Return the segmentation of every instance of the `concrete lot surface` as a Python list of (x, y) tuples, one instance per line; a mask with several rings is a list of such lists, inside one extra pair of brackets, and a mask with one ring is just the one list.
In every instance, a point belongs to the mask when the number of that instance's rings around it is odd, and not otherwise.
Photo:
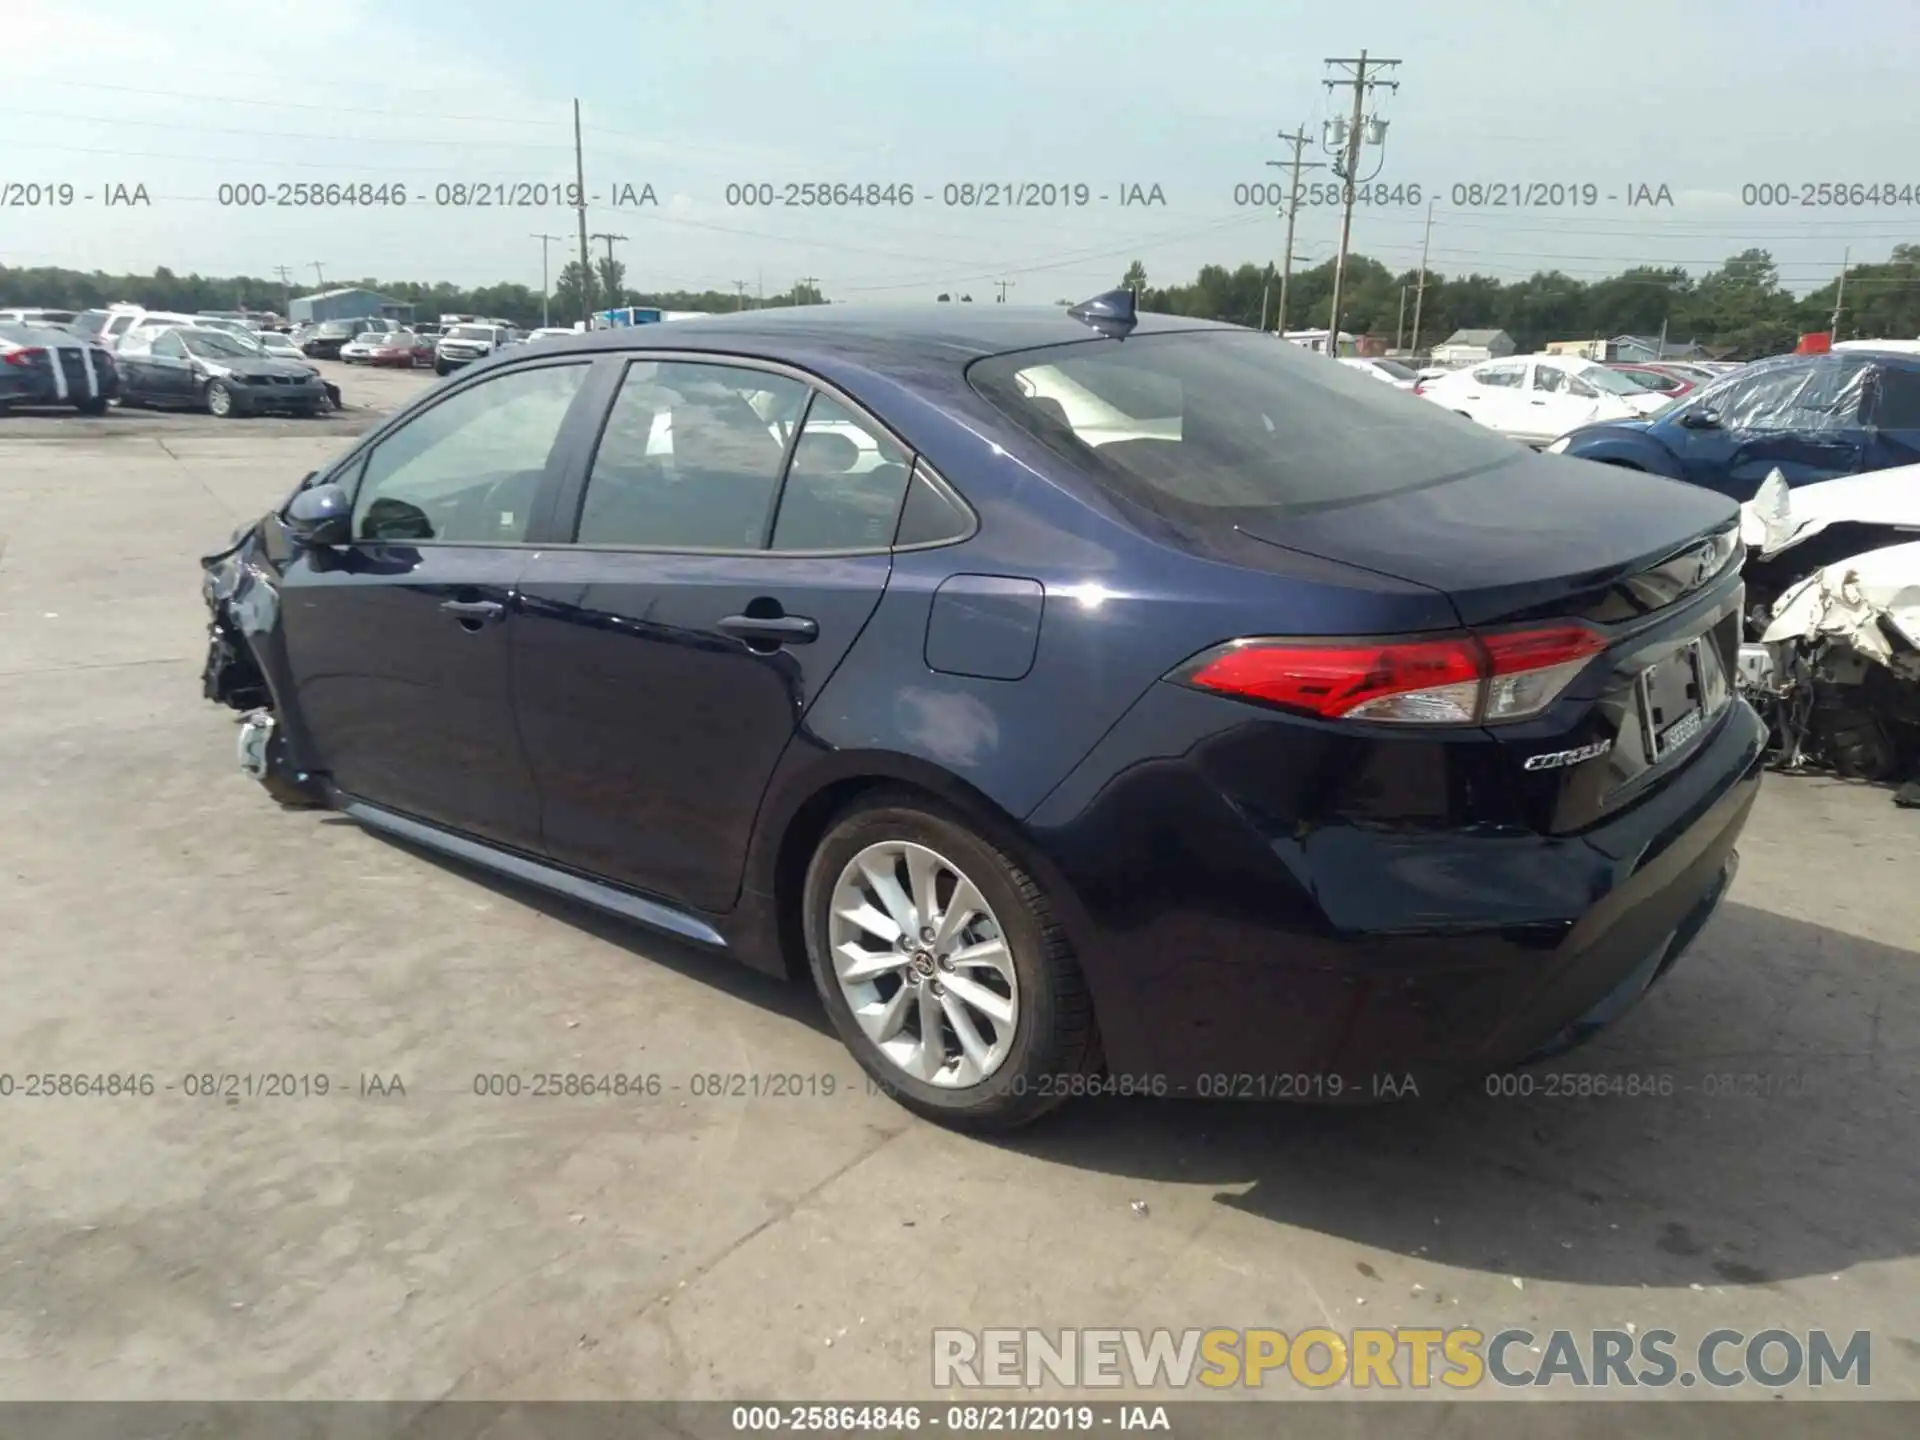
[[(868, 1095), (810, 993), (384, 841), (333, 815), (279, 811), (234, 768), (235, 717), (198, 697), (204, 620), (195, 561), (337, 448), (345, 424), (110, 416), (98, 421), (0, 421), (0, 1070), (14, 1087), (0, 1102), (0, 1398), (880, 1398), (930, 1395), (932, 1327), (1435, 1325), (1670, 1328), (1688, 1345), (1715, 1327), (1871, 1330), (1873, 1396), (1920, 1399), (1920, 987), (1916, 820), (1877, 790), (1770, 777), (1748, 833), (1738, 887), (1697, 948), (1645, 1005), (1558, 1071), (1669, 1078), (1669, 1095), (1463, 1097), (1364, 1111), (1111, 1100), (1079, 1103), (1011, 1141), (962, 1139)], [(475, 1078), (553, 1072), (661, 1077), (654, 1098), (480, 1096)], [(151, 1094), (27, 1097), (33, 1074), (152, 1077)], [(713, 1097), (730, 1075), (801, 1077), (798, 1097)], [(266, 1075), (295, 1077), (293, 1096), (260, 1094)], [(352, 374), (350, 387), (430, 382)]]

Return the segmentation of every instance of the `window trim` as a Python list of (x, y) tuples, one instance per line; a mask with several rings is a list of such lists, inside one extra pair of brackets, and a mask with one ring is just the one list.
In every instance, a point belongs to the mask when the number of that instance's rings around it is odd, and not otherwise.
[[(586, 401), (594, 388), (593, 356), (551, 356), (489, 370), (464, 378), (462, 384), (428, 394), (420, 403), (396, 415), (331, 466), (316, 474), (305, 489), (332, 482), (348, 492), (350, 515), (357, 513), (359, 494), (372, 453), (403, 426), (473, 388), (513, 374), (563, 365), (581, 366), (587, 371), (561, 420), (529, 519), (529, 532), (536, 532), (549, 505), (548, 491), (565, 480), (565, 442), (574, 411)], [(363, 539), (355, 537), (346, 542), (349, 546), (404, 546), (408, 548), (547, 549), (551, 542), (540, 540)], [(292, 496), (277, 516), (283, 521)], [(351, 484), (342, 483), (345, 476), (351, 474)]]
[[(599, 352), (600, 358), (614, 360), (617, 370), (579, 474), (577, 491), (571, 498), (571, 515), (557, 514), (556, 538), (546, 547), (585, 552), (730, 557), (853, 558), (929, 549), (963, 543), (980, 531), (979, 513), (901, 434), (841, 387), (811, 371), (787, 362), (717, 350), (686, 350), (647, 347)], [(780, 376), (808, 386), (809, 392), (800, 420), (789, 438), (760, 547), (650, 546), (579, 541), (578, 537), (587, 491), (606, 428), (633, 363), (707, 364)], [(907, 480), (895, 513), (895, 537), (916, 469), (923, 469), (946, 496), (970, 521), (964, 537), (903, 547), (890, 543), (876, 546), (777, 551), (769, 548), (795, 447), (816, 394), (823, 394), (840, 404), (858, 420), (894, 441), (908, 457)], [(558, 501), (563, 508), (570, 502), (563, 494)]]

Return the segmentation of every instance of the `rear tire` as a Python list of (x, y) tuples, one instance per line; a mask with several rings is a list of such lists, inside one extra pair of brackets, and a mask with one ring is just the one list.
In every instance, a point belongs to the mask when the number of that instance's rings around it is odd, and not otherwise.
[[(1103, 1064), (1090, 998), (1073, 949), (1039, 884), (1013, 856), (954, 816), (915, 795), (874, 796), (837, 818), (817, 847), (805, 879), (803, 921), (810, 969), (836, 1031), (868, 1075), (907, 1109), (953, 1129), (1007, 1131), (1030, 1123), (1076, 1091), (1075, 1079), (1097, 1073)], [(902, 942), (897, 933), (929, 918), (933, 924)], [(924, 883), (926, 904), (915, 904), (916, 885)], [(883, 891), (869, 877), (877, 874), (893, 883)], [(937, 1029), (934, 1046), (925, 1041), (929, 1020)]]
[(108, 408), (108, 397), (99, 396), (88, 400), (76, 402), (75, 409), (80, 414), (88, 416), (97, 416), (104, 415)]

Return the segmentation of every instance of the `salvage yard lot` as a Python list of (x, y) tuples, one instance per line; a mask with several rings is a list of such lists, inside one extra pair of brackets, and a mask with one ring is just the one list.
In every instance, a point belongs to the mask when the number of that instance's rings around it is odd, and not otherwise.
[[(1920, 903), (1913, 817), (1875, 790), (1770, 776), (1748, 831), (1734, 894), (1693, 952), (1642, 1008), (1552, 1072), (1669, 1079), (1652, 1094), (1547, 1096), (1469, 1095), (1366, 1111), (1113, 1100), (1082, 1102), (1008, 1142), (953, 1136), (867, 1093), (811, 993), (380, 839), (333, 815), (280, 812), (234, 767), (234, 716), (199, 699), (205, 621), (195, 560), (430, 377), (328, 368), (354, 408), (324, 421), (234, 421), (142, 415), (0, 420), (0, 1069), (16, 1086), (0, 1103), (0, 1397), (19, 1398), (905, 1397), (928, 1393), (932, 1327), (1438, 1325), (1671, 1328), (1688, 1342), (1716, 1327), (1872, 1330), (1874, 1396), (1920, 1398)], [(494, 1096), (489, 1078), (557, 1073), (661, 1077), (653, 1098)], [(27, 1074), (153, 1077), (152, 1094), (25, 1097)], [(801, 1095), (713, 1095), (731, 1075), (800, 1077)], [(261, 1094), (265, 1075), (293, 1077), (293, 1095)], [(233, 1101), (194, 1092), (239, 1076)]]

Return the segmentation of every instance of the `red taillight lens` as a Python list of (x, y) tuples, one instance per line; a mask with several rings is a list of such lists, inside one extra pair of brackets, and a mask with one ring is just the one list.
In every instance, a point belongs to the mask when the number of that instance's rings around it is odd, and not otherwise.
[(47, 354), (43, 348), (35, 347), (24, 347), (19, 349), (12, 350), (0, 357), (7, 364), (22, 368), (30, 368), (36, 359)]
[(1377, 641), (1242, 640), (1209, 652), (1174, 674), (1184, 684), (1325, 717), (1414, 724), (1471, 724), (1522, 718), (1547, 708), (1607, 642), (1585, 626), (1565, 625), (1488, 634)]

